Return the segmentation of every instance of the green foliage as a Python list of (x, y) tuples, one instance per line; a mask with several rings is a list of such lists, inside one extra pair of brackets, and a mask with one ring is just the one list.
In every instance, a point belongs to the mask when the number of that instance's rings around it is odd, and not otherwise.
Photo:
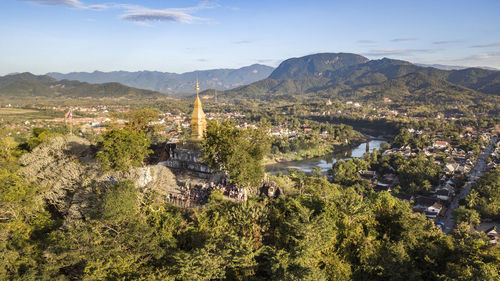
[(160, 258), (166, 251), (160, 246), (158, 238), (154, 234), (153, 229), (145, 221), (143, 216), (130, 218), (127, 223), (118, 224), (113, 222), (96, 220), (82, 221), (77, 221), (67, 227), (54, 232), (50, 237), (52, 246), (46, 256), (48, 274), (53, 278), (66, 278), (82, 280), (150, 280), (163, 273), (152, 269), (150, 263), (155, 259)]
[(471, 229), (470, 224), (463, 223), (458, 225), (452, 234), (452, 243), (450, 255), (446, 256), (446, 271), (439, 275), (441, 280), (486, 280), (491, 281), (500, 279), (499, 271), (500, 265), (498, 252), (491, 251), (490, 247), (482, 235)]
[(352, 185), (357, 181), (361, 179), (359, 171), (368, 169), (368, 164), (365, 160), (357, 158), (353, 158), (348, 160), (336, 162), (332, 168), (333, 173), (334, 177), (334, 182), (344, 185)]
[(470, 194), (466, 198), (467, 203), (468, 207), (473, 208), (478, 211), (481, 215), (481, 217), (488, 218), (500, 218), (500, 168), (497, 168), (485, 174), (475, 183)]
[(0, 163), (8, 163), (13, 161), (15, 157), (17, 144), (13, 138), (0, 136)]
[(138, 207), (137, 191), (133, 183), (129, 181), (115, 183), (107, 192), (104, 197), (102, 207), (103, 207), (102, 214), (102, 218), (107, 221), (111, 221), (117, 223), (127, 220), (136, 216), (138, 212), (139, 206)]
[[(40, 276), (40, 269), (39, 264), (43, 259), (42, 254), (43, 244), (43, 240), (47, 233), (54, 228), (55, 222), (51, 219), (49, 214), (45, 209), (44, 202), (39, 199), (39, 194), (45, 191), (39, 187), (27, 184), (24, 179), (18, 175), (18, 170), (17, 160), (8, 149), (5, 154), (0, 159), (0, 280), (14, 280), (29, 279), (33, 280)], [(15, 145), (9, 140), (1, 139), (12, 148)]]
[[(81, 280), (339, 280), (466, 280), (497, 280), (499, 263), (498, 254), (492, 250), (480, 235), (461, 225), (452, 235), (446, 236), (422, 215), (413, 213), (408, 203), (401, 201), (385, 192), (377, 193), (364, 197), (349, 188), (341, 191), (334, 189), (325, 197), (314, 195), (282, 196), (276, 200), (266, 201), (251, 199), (241, 204), (213, 197), (205, 208), (189, 212), (159, 204), (156, 199), (147, 197), (139, 200), (132, 184), (124, 182), (113, 186), (104, 194), (101, 214), (93, 219), (74, 221), (63, 228), (52, 229), (47, 244), (37, 244), (44, 251), (29, 248), (37, 243), (28, 235), (20, 246), (22, 253), (2, 252), (7, 259), (0, 259), (0, 273), (4, 279)], [(307, 185), (320, 187), (322, 179), (306, 178), (315, 180)], [(8, 243), (19, 241), (11, 238)], [(20, 258), (25, 254), (30, 259)], [(19, 271), (20, 266), (27, 270)]]
[(322, 168), (320, 167), (316, 167), (318, 166), (314, 167), (313, 168), (311, 172), (311, 175), (314, 177), (319, 177), (317, 178), (321, 177), (322, 173)]
[[(290, 175), (274, 177), (290, 185), (288, 194), (272, 200), (252, 197), (245, 202), (239, 203), (223, 199), (220, 192), (213, 192), (208, 202), (202, 209), (182, 209), (169, 205), (153, 192), (139, 192), (132, 182), (123, 181), (100, 190), (100, 202), (94, 216), (83, 219), (65, 218), (64, 225), (52, 219), (41, 196), (45, 190), (25, 183), (18, 174), (15, 153), (10, 152), (10, 157), (1, 157), (0, 162), (12, 162), (0, 165), (0, 280), (447, 280), (499, 280), (500, 254), (497, 246), (490, 245), (482, 234), (477, 233), (467, 224), (460, 224), (452, 234), (446, 235), (423, 215), (412, 212), (409, 203), (400, 200), (385, 192), (360, 194), (354, 185), (341, 187), (322, 178), (310, 177), (299, 171), (290, 171)], [(478, 181), (477, 195), (467, 199), (471, 208), (477, 208), (484, 191), (496, 178), (488, 174)], [(457, 211), (457, 221), (463, 220), (474, 223), (474, 210)], [(385, 161), (402, 164), (402, 159), (384, 160), (379, 155), (369, 158), (379, 164)], [(352, 161), (356, 166), (365, 167), (367, 163)]]
[(143, 132), (135, 132), (124, 129), (113, 129), (103, 134), (101, 138), (97, 143), (98, 151), (96, 157), (101, 164), (105, 169), (120, 170), (127, 170), (132, 166), (136, 167), (140, 166), (144, 158), (152, 152), (149, 149), (150, 142)]
[(468, 209), (463, 206), (460, 206), (460, 207), (454, 210), (454, 212), (455, 220), (457, 224), (461, 223), (465, 223), (478, 227), (481, 221), (481, 220), (478, 212), (474, 210)]
[(443, 173), (442, 168), (434, 162), (434, 158), (427, 158), (424, 153), (420, 153), (409, 161), (402, 161), (396, 164), (396, 170), (400, 179), (400, 183), (403, 190), (411, 194), (430, 191), (431, 187), (438, 182)]
[(146, 109), (136, 110), (129, 113), (128, 120), (127, 128), (131, 131), (138, 133), (142, 132), (147, 134), (151, 134), (155, 131), (155, 126), (151, 124), (159, 119), (159, 112), (153, 109), (145, 108)]
[(54, 132), (51, 131), (46, 128), (37, 127), (39, 128), (33, 128), (31, 138), (25, 143), (21, 144), (22, 148), (28, 151), (31, 151), (46, 140), (52, 137), (59, 136), (61, 136), (61, 134)]
[(47, 97), (52, 98), (56, 97), (59, 99), (63, 97), (81, 98), (85, 97), (102, 98), (118, 98), (122, 97), (130, 99), (131, 98), (139, 99), (152, 98), (154, 99), (166, 96), (154, 91), (139, 89), (128, 87), (118, 83), (91, 84), (72, 80), (63, 80), (59, 81), (48, 76), (44, 75), (37, 76), (30, 73), (17, 74), (0, 77), (0, 94), (12, 98)]
[[(353, 100), (364, 100), (381, 102), (385, 98), (389, 98), (396, 102), (402, 102), (406, 104), (460, 105), (478, 103), (490, 99), (497, 103), (498, 99), (497, 95), (500, 83), (499, 74), (493, 71), (473, 69), (445, 71), (434, 68), (418, 66), (405, 61), (389, 59), (374, 60), (366, 62), (366, 58), (353, 54), (315, 54), (303, 57), (286, 60), (266, 79), (225, 92), (226, 96), (231, 99), (253, 99), (278, 101), (282, 100), (295, 101), (299, 99), (323, 97)], [(316, 73), (323, 73), (320, 77)]]
[(255, 129), (250, 128), (244, 129), (237, 128), (233, 123), (227, 121), (222, 123), (216, 122), (209, 122), (202, 142), (203, 154), (203, 159), (212, 169), (221, 171), (225, 173), (237, 184), (243, 186), (255, 186), (259, 185), (264, 175), (264, 169), (262, 162), (265, 155), (269, 152), (270, 146), (269, 138), (263, 128)]
[(393, 147), (399, 148), (405, 146), (409, 146), (413, 149), (421, 149), (425, 146), (427, 146), (431, 144), (427, 137), (424, 135), (415, 135), (411, 133), (405, 128), (403, 128), (398, 135), (394, 138), (393, 143), (392, 142)]

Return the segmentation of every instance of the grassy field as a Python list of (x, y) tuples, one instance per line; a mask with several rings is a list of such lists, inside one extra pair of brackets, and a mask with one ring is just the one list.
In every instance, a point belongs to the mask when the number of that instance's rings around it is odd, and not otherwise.
[(38, 110), (30, 109), (12, 108), (0, 108), (0, 116), (7, 116), (16, 115), (31, 114), (40, 112)]
[(64, 117), (64, 112), (60, 112), (49, 110), (24, 109), (24, 108), (0, 108), (0, 120), (7, 121), (22, 121), (36, 119), (50, 119), (56, 117)]

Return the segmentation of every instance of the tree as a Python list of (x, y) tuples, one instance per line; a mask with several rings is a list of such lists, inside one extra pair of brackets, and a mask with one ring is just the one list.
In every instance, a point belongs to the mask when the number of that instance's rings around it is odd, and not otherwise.
[(45, 208), (45, 202), (41, 198), (40, 194), (43, 194), (44, 189), (38, 186), (31, 185), (26, 183), (24, 178), (18, 175), (16, 170), (17, 162), (11, 161), (14, 159), (0, 159), (0, 163), (6, 160), (11, 162), (6, 164), (8, 170), (0, 166), (0, 280), (28, 280), (43, 279), (40, 275), (43, 250), (41, 243), (49, 231), (54, 228), (55, 222), (51, 220), (50, 215)]
[(127, 220), (136, 216), (138, 212), (138, 206), (137, 191), (132, 181), (125, 181), (116, 183), (108, 190), (104, 197), (102, 207), (103, 207), (102, 214), (102, 219), (116, 223)]
[(203, 160), (208, 164), (211, 169), (222, 171), (232, 180), (237, 184), (243, 186), (257, 186), (261, 181), (264, 175), (264, 168), (262, 164), (263, 157), (270, 151), (270, 139), (267, 134), (262, 128), (256, 129), (251, 128), (243, 129), (237, 128), (230, 120), (222, 123), (216, 122), (209, 122), (202, 142), (203, 154)]
[(312, 168), (311, 175), (314, 177), (319, 177), (317, 178), (321, 177), (322, 173), (322, 168), (317, 166), (316, 166)]
[(408, 145), (413, 138), (413, 134), (410, 133), (407, 128), (403, 128), (398, 135), (394, 138), (393, 143), (393, 147), (397, 147), (397, 148)]
[(479, 193), (475, 190), (471, 190), (469, 194), (470, 195), (467, 195), (465, 199), (467, 203), (467, 207), (470, 208), (472, 208), (476, 206), (478, 202), (479, 197)]
[(468, 223), (460, 223), (451, 234), (452, 242), (452, 246), (449, 252), (441, 257), (446, 263), (442, 275), (447, 280), (475, 280), (488, 281), (499, 280), (499, 275), (500, 261), (498, 252), (495, 252), (487, 242), (483, 234), (479, 233), (472, 229)]
[(4, 137), (0, 136), (0, 162), (8, 162), (12, 160), (13, 160), (13, 152), (18, 144), (11, 138), (9, 137)]
[(427, 158), (424, 153), (419, 153), (416, 157), (407, 162), (405, 157), (401, 162), (395, 165), (403, 190), (412, 194), (420, 192), (429, 192), (432, 185), (437, 183), (442, 174), (442, 168), (434, 162), (434, 158)]
[(159, 114), (156, 110), (145, 108), (146, 109), (137, 110), (130, 112), (128, 118), (128, 122), (127, 127), (128, 129), (137, 133), (142, 132), (149, 135), (155, 131), (155, 125), (151, 123), (159, 119)]
[(368, 163), (362, 159), (355, 158), (350, 160), (340, 161), (336, 162), (332, 169), (334, 177), (334, 182), (345, 185), (352, 185), (357, 181), (361, 179), (359, 172), (368, 168)]
[(61, 136), (61, 134), (50, 132), (47, 128), (43, 128), (39, 127), (40, 128), (34, 128), (32, 131), (32, 136), (27, 142), (22, 144), (21, 147), (27, 151), (31, 151), (36, 147), (46, 140), (51, 137), (57, 136)]
[(125, 129), (114, 129), (103, 134), (102, 137), (97, 144), (98, 151), (96, 156), (98, 160), (105, 169), (120, 170), (127, 170), (132, 166), (140, 166), (144, 158), (152, 152), (149, 149), (150, 142), (143, 132), (135, 132)]
[[(136, 188), (131, 182), (120, 182), (112, 186), (104, 195), (101, 212), (96, 214), (95, 218), (71, 221), (65, 228), (56, 230), (50, 237), (51, 246), (46, 253), (47, 269), (53, 280), (58, 280), (63, 274), (67, 278), (75, 280), (166, 280), (163, 268), (159, 266), (153, 271), (149, 264), (164, 257), (166, 250), (161, 244), (161, 237), (155, 233), (155, 229), (147, 223), (147, 216), (140, 211)], [(155, 276), (164, 278), (154, 279)]]
[(457, 224), (462, 223), (466, 223), (470, 225), (476, 226), (480, 226), (479, 225), (481, 221), (479, 213), (477, 211), (465, 208), (464, 206), (460, 206), (459, 208), (455, 209), (453, 215), (454, 213), (455, 219)]
[(466, 198), (467, 203), (469, 207), (476, 209), (480, 213), (482, 217), (493, 218), (500, 218), (500, 167), (490, 171), (481, 176), (481, 177), (472, 188), (473, 188), (470, 193)]

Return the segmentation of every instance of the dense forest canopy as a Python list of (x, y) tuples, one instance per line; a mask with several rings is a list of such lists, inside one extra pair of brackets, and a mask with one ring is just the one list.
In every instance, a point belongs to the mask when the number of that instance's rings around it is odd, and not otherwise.
[[(93, 196), (99, 206), (91, 210), (85, 219), (68, 219), (52, 212), (50, 203), (42, 198), (47, 187), (34, 185), (20, 176), (22, 168), (17, 161), (19, 155), (31, 152), (23, 151), (12, 138), (1, 136), (0, 180), (1, 186), (0, 279), (8, 280), (252, 280), (497, 280), (500, 263), (498, 248), (489, 244), (485, 236), (472, 230), (467, 222), (459, 225), (451, 235), (446, 235), (423, 215), (412, 212), (409, 203), (400, 200), (385, 192), (376, 193), (363, 190), (359, 184), (352, 181), (350, 167), (337, 167), (338, 185), (317, 176), (310, 177), (297, 172), (276, 177), (276, 181), (287, 182), (287, 195), (275, 199), (253, 196), (241, 203), (225, 200), (220, 193), (213, 192), (204, 208), (184, 209), (165, 203), (157, 194), (138, 190), (131, 181), (111, 182)], [(384, 166), (382, 157), (375, 160), (355, 160), (352, 165), (365, 167), (369, 164)], [(433, 176), (420, 168), (429, 169), (428, 165), (410, 162), (401, 165), (408, 165), (424, 176)], [(42, 147), (52, 137), (48, 136), (32, 146), (30, 151)], [(480, 199), (489, 191), (479, 188)], [(41, 133), (36, 131), (32, 139), (40, 138)], [(493, 176), (488, 176), (479, 186), (483, 185)], [(224, 128), (213, 127), (214, 133)], [(143, 143), (128, 142), (133, 146)]]

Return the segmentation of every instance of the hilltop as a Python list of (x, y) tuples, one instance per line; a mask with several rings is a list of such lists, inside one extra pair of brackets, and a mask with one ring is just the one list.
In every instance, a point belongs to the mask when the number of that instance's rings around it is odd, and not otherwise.
[(368, 61), (368, 59), (360, 55), (345, 53), (321, 53), (313, 55), (297, 58), (293, 58), (283, 61), (271, 74), (268, 78), (277, 80), (284, 79), (301, 79), (315, 77), (322, 77), (325, 72), (330, 71), (335, 71), (335, 70), (350, 66), (364, 63)]
[(4, 98), (8, 99), (38, 97), (49, 98), (115, 98), (136, 99), (152, 99), (166, 97), (166, 95), (154, 91), (134, 88), (117, 83), (91, 84), (83, 82), (68, 80), (63, 80), (59, 81), (46, 75), (34, 75), (30, 73), (21, 73), (0, 77), (0, 98)]

